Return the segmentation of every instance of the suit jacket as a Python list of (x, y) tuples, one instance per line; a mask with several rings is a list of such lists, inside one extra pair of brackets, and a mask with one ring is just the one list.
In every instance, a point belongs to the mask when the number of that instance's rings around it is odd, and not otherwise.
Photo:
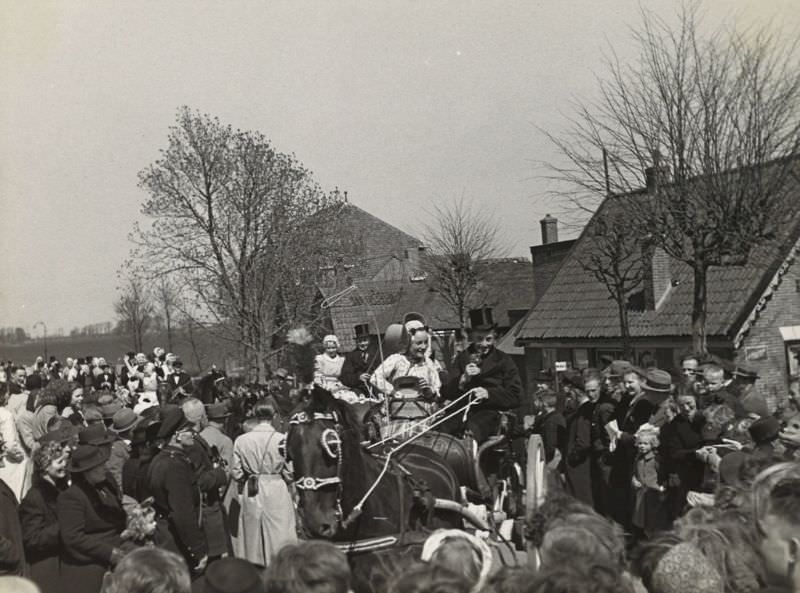
[(25, 560), (22, 533), (18, 516), (18, 502), (12, 490), (0, 478), (0, 575), (24, 575)]
[(344, 360), (340, 376), (340, 380), (344, 385), (353, 389), (365, 390), (365, 383), (361, 381), (360, 375), (364, 373), (371, 374), (380, 363), (378, 347), (371, 343), (364, 354), (358, 348), (345, 354)]
[(57, 501), (57, 510), (62, 542), (62, 556), (72, 564), (92, 564), (106, 567), (110, 565), (113, 550), (122, 544), (121, 534), (126, 524), (126, 516), (122, 507), (120, 492), (112, 476), (108, 474), (103, 485), (105, 495), (101, 495), (96, 487), (86, 483), (80, 478), (76, 478), (70, 487), (59, 495)]
[(190, 375), (182, 371), (180, 372), (175, 372), (167, 376), (167, 381), (174, 390), (179, 387), (183, 388), (187, 393), (192, 393), (192, 381)]
[(93, 386), (95, 390), (104, 389), (103, 384), (106, 383), (110, 384), (110, 388), (105, 386), (105, 389), (112, 391), (114, 390), (115, 386), (116, 377), (112, 372), (106, 371), (98, 373), (93, 379)]

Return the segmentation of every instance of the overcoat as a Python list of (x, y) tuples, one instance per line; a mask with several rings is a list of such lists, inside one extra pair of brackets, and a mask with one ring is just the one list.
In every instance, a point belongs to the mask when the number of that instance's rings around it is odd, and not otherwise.
[(684, 509), (688, 492), (692, 490), (700, 491), (702, 485), (706, 466), (704, 462), (697, 458), (696, 451), (703, 446), (702, 430), (706, 420), (702, 413), (697, 412), (691, 421), (680, 414), (662, 428), (660, 438), (661, 443), (660, 450), (664, 466), (663, 471), (667, 480), (669, 510), (672, 518), (679, 516)]
[(79, 476), (73, 476), (73, 482), (69, 488), (59, 494), (57, 501), (57, 511), (62, 543), (61, 552), (61, 592), (66, 593), (87, 593), (100, 591), (104, 573), (110, 568), (113, 550), (122, 545), (121, 533), (125, 528), (126, 516), (121, 503), (121, 496), (112, 475), (108, 474), (100, 487), (89, 484)]
[(567, 491), (575, 498), (593, 507), (592, 478), (592, 421), (595, 404), (589, 400), (581, 404), (567, 420), (567, 436), (566, 457), (564, 465)]
[(271, 557), (283, 546), (297, 540), (293, 502), (281, 473), (285, 468), (285, 461), (279, 449), (283, 436), (268, 423), (259, 423), (253, 430), (238, 437), (234, 444), (232, 475), (236, 482), (236, 492), (231, 504), (231, 530), (234, 535), (233, 539), (234, 555), (263, 566), (269, 564)]
[(58, 495), (68, 487), (66, 481), (61, 481), (54, 484), (37, 476), (19, 507), (19, 514), (26, 557), (30, 577), (38, 586), (42, 593), (59, 593), (61, 574), (60, 551), (60, 533), (57, 510)]
[(200, 491), (191, 462), (183, 450), (172, 446), (165, 446), (155, 457), (149, 465), (147, 482), (154, 501), (159, 521), (166, 524), (175, 541), (190, 567), (194, 567), (208, 552), (205, 535), (200, 524)]
[(24, 575), (25, 560), (21, 529), (18, 514), (18, 503), (13, 491), (0, 479), (0, 576), (7, 575), (15, 575), (20, 576)]

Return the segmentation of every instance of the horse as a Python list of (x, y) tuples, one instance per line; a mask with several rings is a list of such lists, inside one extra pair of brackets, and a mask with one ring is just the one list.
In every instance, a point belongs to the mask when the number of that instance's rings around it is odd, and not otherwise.
[(433, 511), (434, 498), (458, 500), (459, 484), (454, 473), (441, 457), (429, 449), (411, 444), (394, 454), (389, 459), (370, 454), (362, 445), (363, 428), (353, 408), (316, 384), (308, 400), (297, 408), (290, 418), (285, 447), (287, 457), (293, 464), (301, 523), (309, 536), (343, 542), (355, 542), (371, 538), (398, 536), (401, 541), (406, 533), (420, 527), (461, 526), (461, 517), (453, 511)]

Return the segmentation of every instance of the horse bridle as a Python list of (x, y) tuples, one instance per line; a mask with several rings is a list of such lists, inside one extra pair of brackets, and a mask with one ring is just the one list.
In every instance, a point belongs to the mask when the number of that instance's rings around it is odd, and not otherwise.
[(342, 441), (340, 433), (341, 427), (336, 411), (326, 412), (316, 412), (311, 415), (303, 411), (291, 415), (289, 422), (291, 431), (291, 425), (308, 424), (321, 420), (334, 422), (334, 427), (324, 429), (320, 437), (321, 445), (325, 453), (337, 462), (336, 476), (323, 478), (312, 476), (298, 476), (293, 483), (298, 490), (311, 491), (316, 491), (322, 488), (335, 485), (337, 489), (337, 514), (340, 521), (344, 517), (341, 504), (342, 498), (342, 481), (341, 477), (342, 465)]

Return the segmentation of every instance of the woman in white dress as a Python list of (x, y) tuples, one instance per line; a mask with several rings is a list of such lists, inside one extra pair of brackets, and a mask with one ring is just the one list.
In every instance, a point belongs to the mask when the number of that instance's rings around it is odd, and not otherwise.
[(314, 364), (314, 382), (324, 388), (332, 392), (337, 391), (343, 387), (340, 381), (341, 372), (344, 361), (344, 357), (339, 354), (339, 339), (333, 334), (324, 336), (323, 342), (324, 352), (316, 356)]
[(237, 489), (230, 511), (233, 515), (233, 505), (238, 504), (238, 518), (232, 539), (234, 555), (266, 567), (275, 553), (283, 546), (297, 541), (294, 507), (283, 473), (286, 467), (286, 462), (280, 450), (284, 435), (274, 429), (271, 423), (275, 413), (274, 406), (263, 398), (254, 405), (255, 424), (249, 430), (234, 441), (231, 474), (236, 483), (232, 486)]

